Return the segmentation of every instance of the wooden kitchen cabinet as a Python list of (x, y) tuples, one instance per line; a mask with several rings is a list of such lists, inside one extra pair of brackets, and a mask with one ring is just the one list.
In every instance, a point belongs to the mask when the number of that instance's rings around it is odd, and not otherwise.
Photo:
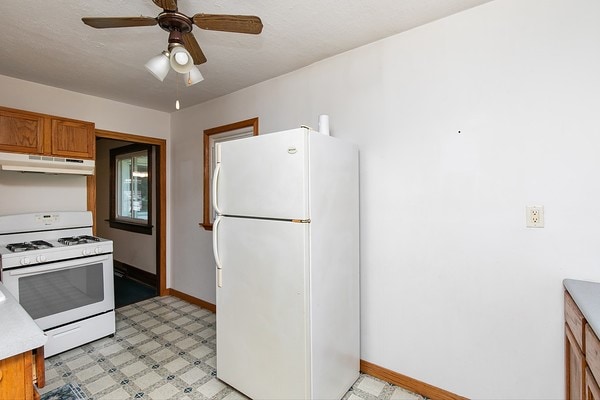
[(16, 152), (21, 153), (51, 155), (61, 157), (66, 157), (90, 159), (95, 159), (95, 127), (94, 123), (69, 119), (65, 118), (0, 107), (0, 151)]
[(565, 328), (565, 364), (566, 400), (600, 400), (600, 388), (598, 384), (600, 380), (600, 341), (569, 293), (565, 292), (564, 302)]
[(78, 121), (52, 118), (51, 123), (51, 151), (52, 155), (77, 158), (94, 158), (94, 146), (95, 142), (94, 127), (93, 123)]
[(0, 361), (0, 399), (23, 399), (28, 400), (33, 399), (34, 393), (32, 363), (32, 354), (31, 351), (19, 354)]
[(43, 134), (44, 124), (44, 117), (40, 115), (26, 112), (20, 112), (16, 110), (0, 109), (0, 151), (8, 151), (26, 153), (33, 153), (42, 154), (44, 146)]

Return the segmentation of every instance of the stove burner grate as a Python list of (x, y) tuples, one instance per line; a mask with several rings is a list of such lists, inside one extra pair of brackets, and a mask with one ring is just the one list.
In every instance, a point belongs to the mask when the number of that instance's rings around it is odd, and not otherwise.
[(52, 244), (42, 240), (37, 240), (29, 242), (15, 243), (8, 244), (6, 247), (9, 251), (14, 252), (20, 252), (32, 250), (45, 249), (53, 247)]
[(100, 239), (96, 237), (87, 235), (83, 235), (81, 236), (67, 237), (58, 239), (58, 242), (64, 245), (70, 246), (73, 245), (84, 244), (98, 242), (100, 241)]

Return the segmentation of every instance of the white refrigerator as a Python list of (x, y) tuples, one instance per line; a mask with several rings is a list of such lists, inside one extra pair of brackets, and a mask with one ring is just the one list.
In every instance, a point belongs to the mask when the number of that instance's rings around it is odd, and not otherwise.
[(213, 242), (217, 271), (217, 377), (253, 399), (341, 399), (359, 375), (359, 217), (358, 152), (355, 146), (338, 139), (302, 128), (216, 144), (216, 163), (213, 179), (213, 206), (217, 214), (213, 227)]

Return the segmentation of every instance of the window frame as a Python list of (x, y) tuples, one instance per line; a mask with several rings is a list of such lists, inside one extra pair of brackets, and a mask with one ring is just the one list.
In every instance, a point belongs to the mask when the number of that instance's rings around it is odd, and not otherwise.
[[(258, 117), (253, 118), (209, 129), (203, 130), (203, 155), (204, 159), (203, 180), (203, 222), (198, 224), (206, 230), (212, 231), (213, 225), (211, 198), (211, 189), (210, 184), (214, 169), (210, 162), (211, 144), (231, 140), (232, 137), (240, 138), (245, 137), (256, 136), (259, 134), (258, 125)], [(245, 129), (249, 131), (245, 135), (240, 131)], [(216, 136), (220, 136), (218, 140), (213, 140)]]
[[(152, 235), (153, 225), (152, 226), (153, 204), (152, 200), (153, 194), (153, 156), (152, 145), (140, 144), (133, 144), (115, 148), (110, 150), (110, 189), (109, 193), (110, 197), (110, 217), (108, 221), (111, 228), (144, 234)], [(147, 170), (148, 174), (148, 217), (146, 223), (135, 222), (130, 220), (117, 218), (117, 190), (116, 186), (117, 180), (117, 158), (125, 154), (144, 152), (145, 150), (148, 162)]]

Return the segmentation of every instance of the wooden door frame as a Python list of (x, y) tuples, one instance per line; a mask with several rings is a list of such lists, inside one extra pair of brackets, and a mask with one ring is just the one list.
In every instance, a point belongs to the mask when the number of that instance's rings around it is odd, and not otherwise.
[[(168, 294), (166, 286), (166, 234), (167, 230), (166, 213), (166, 204), (167, 200), (166, 191), (167, 186), (166, 167), (166, 140), (157, 138), (122, 133), (97, 129), (95, 131), (95, 139), (101, 138), (148, 144), (156, 146), (157, 151), (156, 164), (156, 168), (158, 172), (158, 179), (155, 179), (158, 199), (156, 206), (157, 210), (156, 229), (157, 238), (156, 255), (158, 267), (157, 270), (159, 286), (158, 289), (159, 296), (164, 296)], [(87, 209), (92, 212), (93, 219), (94, 233), (96, 228), (96, 201), (97, 197), (96, 188), (96, 174), (87, 177)]]

